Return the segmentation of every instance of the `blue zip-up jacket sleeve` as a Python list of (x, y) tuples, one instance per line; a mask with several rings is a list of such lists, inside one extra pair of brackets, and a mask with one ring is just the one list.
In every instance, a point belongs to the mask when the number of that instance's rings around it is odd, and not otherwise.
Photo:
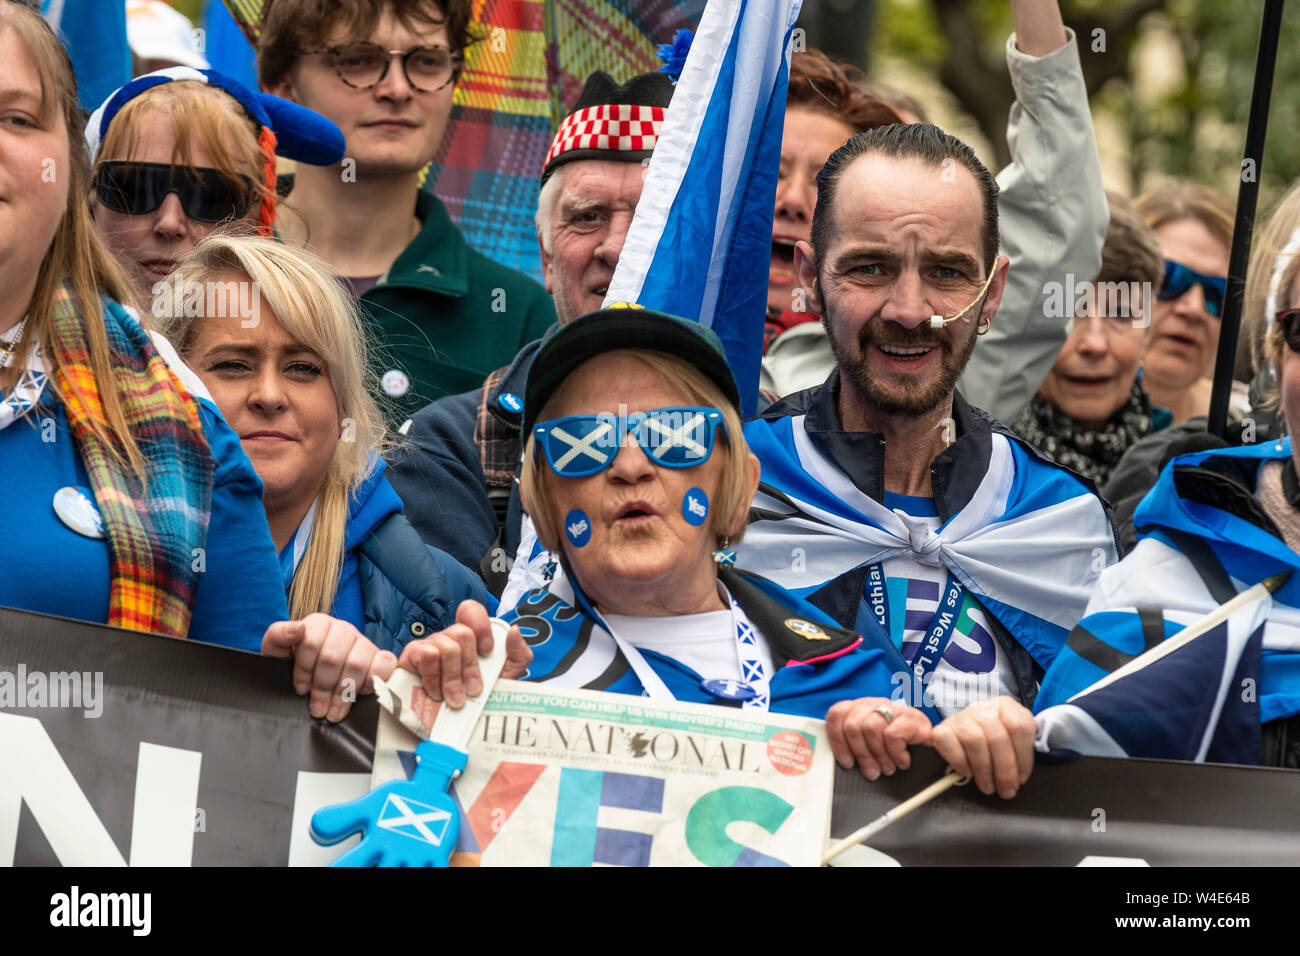
[(288, 608), (277, 557), (262, 503), (263, 485), (242, 448), (238, 438), (207, 398), (194, 397), (214, 463), (213, 487), (209, 525), (188, 635), (190, 639), (259, 653), (264, 632), (272, 622), (288, 619)]

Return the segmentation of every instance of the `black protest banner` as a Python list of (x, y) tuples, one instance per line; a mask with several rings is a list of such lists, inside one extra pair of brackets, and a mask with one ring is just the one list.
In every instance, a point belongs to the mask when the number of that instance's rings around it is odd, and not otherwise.
[(292, 692), (289, 662), (207, 645), (128, 632), (82, 622), (0, 609), (0, 865), (108, 865), (112, 864), (282, 866), (290, 861), (291, 841), (300, 860), (320, 861), (339, 852), (312, 847), (304, 829), (311, 811), (326, 803), (351, 798), (369, 779), (377, 714), (375, 698), (364, 698), (338, 726), (310, 718), (305, 700)]
[[(377, 709), (373, 698), (363, 699), (338, 726), (309, 717), (305, 700), (292, 692), (287, 661), (0, 608), (0, 865), (114, 864), (272, 865), (325, 862), (341, 851), (312, 845), (305, 830), (311, 811), (365, 791), (371, 766)], [(953, 788), (873, 838), (871, 847), (905, 865), (964, 864), (1075, 866), (1089, 857), (1142, 860), (1152, 865), (1271, 865), (1300, 863), (1300, 774), (1289, 771), (1134, 760), (1087, 759), (1039, 767), (1014, 801), (982, 796), (971, 786)], [(855, 772), (837, 772), (831, 833), (838, 840), (938, 779), (944, 768), (935, 753), (919, 747), (911, 770), (870, 784)]]
[[(1132, 759), (1082, 758), (1072, 762), (1040, 764), (1017, 796), (1010, 801), (982, 794), (971, 784), (952, 788), (871, 839), (870, 847), (904, 865), (1012, 865), (1057, 866), (1095, 865), (1206, 866), (1293, 866), (1300, 862), (1300, 772), (1276, 769)], [(869, 784), (857, 771), (837, 771), (832, 817), (833, 838), (842, 839), (941, 777), (947, 767), (932, 750), (916, 748), (910, 770)]]

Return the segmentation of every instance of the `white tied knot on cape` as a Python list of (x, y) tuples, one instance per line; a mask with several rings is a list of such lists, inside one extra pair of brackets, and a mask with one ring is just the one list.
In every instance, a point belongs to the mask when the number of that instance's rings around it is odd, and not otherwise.
[[(932, 530), (935, 518), (915, 517), (885, 506), (862, 491), (814, 446), (800, 415), (790, 422), (795, 452), (805, 474), (860, 517), (816, 507), (792, 489), (783, 489), (795, 502), (800, 515), (753, 522), (738, 548), (738, 565), (768, 577), (782, 587), (805, 595), (851, 569), (901, 556), (911, 556), (922, 564), (947, 570), (983, 600), (986, 595), (1067, 629), (1076, 623), (1102, 568), (1117, 560), (1110, 526), (1096, 498), (1080, 489), (1078, 496), (1033, 511), (1006, 518), (1017, 469), (1009, 438), (993, 432), (990, 454), (982, 480), (967, 504), (938, 530)], [(777, 513), (788, 512), (788, 505), (759, 491), (755, 506)], [(801, 560), (790, 560), (795, 552), (802, 552)]]
[(939, 556), (939, 551), (943, 543), (942, 537), (930, 528), (928, 519), (909, 515), (899, 509), (893, 509), (893, 514), (899, 518), (903, 524), (909, 541), (910, 549), (920, 563), (934, 567), (942, 567), (942, 562)]

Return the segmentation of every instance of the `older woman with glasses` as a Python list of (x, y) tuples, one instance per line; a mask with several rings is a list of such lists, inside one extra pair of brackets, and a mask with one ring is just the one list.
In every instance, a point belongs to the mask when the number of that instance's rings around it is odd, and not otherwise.
[[(957, 770), (972, 773), (984, 792), (1011, 796), (1031, 772), (1034, 725), (1028, 711), (1007, 697), (974, 705), (940, 724), (934, 707), (912, 708), (890, 698), (898, 676), (910, 671), (891, 643), (871, 641), (841, 627), (814, 606), (769, 582), (734, 567), (731, 547), (742, 535), (760, 471), (742, 432), (737, 388), (717, 338), (700, 324), (633, 307), (614, 307), (576, 319), (545, 342), (529, 375), (525, 396), (522, 495), (544, 547), (559, 555), (565, 571), (503, 616), (512, 623), (505, 676), (562, 686), (824, 718), (837, 761), (873, 778), (910, 766), (909, 745), (933, 745)], [(406, 646), (400, 664), (421, 674), (426, 692), (457, 707), (481, 686), (476, 655), (492, 647), (486, 616), (479, 611), (456, 627)]]
[(1102, 254), (1102, 270), (1068, 307), (1076, 309), (1070, 335), (1030, 405), (1011, 424), (1017, 433), (1056, 461), (1103, 485), (1127, 450), (1143, 437), (1169, 423), (1170, 413), (1154, 406), (1138, 374), (1153, 310), (1167, 272), (1157, 237), (1141, 221), (1128, 199), (1114, 193), (1107, 193), (1111, 216)]
[(86, 143), (93, 163), (91, 205), (96, 227), (133, 281), (140, 304), (149, 306), (158, 285), (203, 238), (219, 229), (271, 236), (276, 214), (276, 153), (308, 164), (327, 165), (338, 161), (343, 153), (343, 137), (335, 125), (314, 112), (268, 94), (255, 93), (215, 71), (176, 67), (137, 77), (110, 96), (92, 116), (86, 127)]

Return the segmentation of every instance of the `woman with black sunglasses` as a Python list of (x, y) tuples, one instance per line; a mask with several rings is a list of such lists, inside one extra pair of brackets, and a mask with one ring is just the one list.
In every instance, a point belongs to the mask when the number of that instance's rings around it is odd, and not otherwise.
[[(1143, 383), (1155, 404), (1172, 412), (1173, 425), (1208, 412), (1231, 242), (1233, 210), (1229, 202), (1213, 190), (1199, 184), (1175, 181), (1145, 192), (1134, 200), (1135, 208), (1160, 241), (1166, 268), (1151, 322), (1143, 365)], [(1248, 406), (1244, 384), (1234, 392), (1234, 418), (1240, 418)]]
[(157, 286), (202, 239), (218, 229), (272, 236), (276, 212), (276, 153), (312, 165), (336, 163), (343, 153), (343, 136), (332, 122), (313, 112), (268, 94), (255, 93), (215, 71), (175, 67), (138, 77), (112, 94), (90, 119), (84, 135), (92, 161), (91, 208), (97, 228), (131, 278), (141, 304), (151, 304)]

